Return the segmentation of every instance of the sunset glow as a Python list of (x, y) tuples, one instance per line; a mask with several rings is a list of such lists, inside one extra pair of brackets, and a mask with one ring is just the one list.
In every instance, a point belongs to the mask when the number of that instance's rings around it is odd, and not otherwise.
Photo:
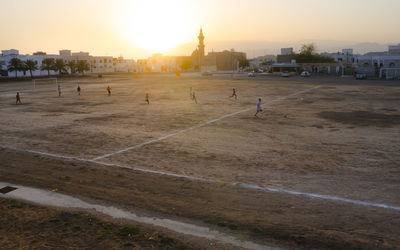
[(196, 19), (194, 15), (193, 7), (189, 2), (185, 1), (173, 0), (175, 1), (127, 1), (125, 6), (119, 19), (119, 25), (122, 36), (130, 43), (135, 46), (154, 52), (165, 52), (182, 43), (190, 41), (197, 30), (192, 30), (193, 22), (191, 21)]
[[(281, 46), (292, 46), (296, 47), (304, 41), (314, 41), (321, 50), (335, 50), (339, 47), (360, 43), (379, 43), (387, 47), (387, 44), (397, 44), (400, 39), (400, 34), (397, 27), (400, 22), (398, 11), (400, 4), (397, 0), (368, 1), (364, 0), (338, 0), (334, 2), (315, 0), (300, 1), (290, 0), (275, 1), (265, 0), (240, 1), (236, 0), (173, 0), (169, 1), (159, 0), (117, 0), (113, 1), (105, 0), (58, 0), (4, 0), (1, 5), (3, 10), (0, 21), (3, 25), (0, 37), (0, 45), (2, 49), (18, 48), (23, 53), (31, 53), (45, 49), (47, 53), (57, 53), (61, 49), (70, 49), (74, 51), (87, 51), (97, 54), (141, 58), (156, 53), (189, 55), (196, 47), (199, 28), (203, 27), (205, 37), (206, 51), (236, 48), (253, 54), (252, 50), (263, 49), (270, 49), (268, 53), (278, 53)], [(266, 42), (280, 44), (273, 47)], [(11, 22), (17, 18), (18, 22)], [(254, 46), (254, 42), (261, 45)], [(340, 46), (335, 45), (340, 41)]]

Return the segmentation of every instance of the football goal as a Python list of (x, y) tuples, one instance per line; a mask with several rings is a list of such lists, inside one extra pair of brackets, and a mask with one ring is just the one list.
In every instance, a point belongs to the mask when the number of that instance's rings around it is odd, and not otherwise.
[(57, 78), (45, 78), (41, 79), (33, 79), (33, 84), (35, 89), (37, 85), (44, 84), (53, 84), (57, 85), (58, 83), (58, 82)]

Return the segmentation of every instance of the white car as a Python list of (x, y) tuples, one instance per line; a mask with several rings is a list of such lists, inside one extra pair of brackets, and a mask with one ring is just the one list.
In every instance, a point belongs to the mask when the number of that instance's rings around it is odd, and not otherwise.
[(281, 76), (284, 77), (289, 77), (290, 75), (290, 73), (286, 71), (284, 72), (282, 72)]
[(255, 77), (255, 73), (253, 72), (249, 72), (248, 75), (248, 77)]
[(311, 73), (307, 71), (303, 71), (301, 74), (302, 77), (310, 77), (311, 75)]

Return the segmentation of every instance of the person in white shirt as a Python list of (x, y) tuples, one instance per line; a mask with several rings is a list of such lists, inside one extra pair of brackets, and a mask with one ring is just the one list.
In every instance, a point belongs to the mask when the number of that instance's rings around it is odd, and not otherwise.
[(255, 114), (256, 117), (258, 113), (263, 111), (261, 105), (262, 105), (261, 102), (261, 98), (259, 98), (259, 100), (257, 104), (257, 110)]

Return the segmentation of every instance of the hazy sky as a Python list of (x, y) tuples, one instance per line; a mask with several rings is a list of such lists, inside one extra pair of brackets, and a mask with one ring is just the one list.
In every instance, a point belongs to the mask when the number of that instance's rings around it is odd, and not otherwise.
[[(202, 25), (206, 39), (206, 50), (211, 50), (207, 42), (224, 41), (251, 41), (284, 42), (302, 40), (317, 40), (390, 43), (400, 43), (400, 0), (238, 0), (148, 0), (144, 1), (134, 0), (1, 0), (0, 32), (0, 49), (18, 48), (22, 53), (30, 53), (40, 50), (57, 54), (59, 49), (70, 49), (74, 51), (86, 51), (96, 55), (107, 55), (140, 58), (155, 52), (167, 53), (179, 44), (195, 44), (200, 26)], [(187, 53), (191, 50), (190, 46), (181, 53)]]

